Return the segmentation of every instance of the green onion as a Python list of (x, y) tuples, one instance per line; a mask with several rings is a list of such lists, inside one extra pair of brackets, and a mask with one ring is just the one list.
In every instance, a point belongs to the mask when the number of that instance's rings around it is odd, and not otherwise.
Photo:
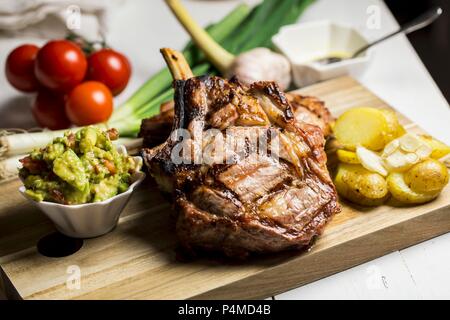
[(159, 113), (159, 109), (161, 104), (170, 100), (173, 99), (173, 89), (170, 89), (165, 92), (161, 94), (153, 100), (145, 105), (144, 106), (140, 113), (131, 116), (127, 118), (111, 122), (108, 125), (118, 130), (121, 136), (135, 136), (138, 131), (139, 131), (142, 119), (150, 117), (155, 115)]
[(298, 19), (299, 14), (297, 14), (299, 4), (305, 2), (309, 2), (311, 1), (288, 0), (280, 1), (276, 1), (277, 5), (271, 13), (270, 11), (270, 19), (266, 19), (264, 23), (260, 27), (254, 35), (244, 41), (239, 49), (240, 52), (245, 52), (251, 49), (258, 47), (271, 47), (271, 40), (272, 36), (276, 34), (279, 30), (281, 26), (293, 23), (292, 18)]
[(229, 67), (233, 62), (234, 56), (226, 50), (216, 41), (195, 21), (182, 4), (180, 0), (165, 0), (166, 3), (172, 11), (186, 31), (191, 35), (192, 39), (201, 49), (211, 63), (223, 74), (227, 71)]
[(17, 177), (18, 172), (18, 168), (19, 168), (21, 164), (20, 164), (19, 160), (25, 157), (25, 155), (17, 155), (6, 159), (0, 160), (0, 181), (2, 181)]
[(225, 49), (234, 54), (242, 52), (241, 48), (243, 47), (245, 43), (255, 36), (261, 28), (262, 25), (269, 19), (272, 12), (275, 8), (276, 4), (279, 4), (279, 1), (267, 0), (262, 2), (259, 6), (255, 7), (249, 19), (244, 23), (242, 27), (237, 30), (225, 40), (223, 44), (222, 44)]
[(286, 17), (281, 17), (281, 20), (278, 20), (278, 23), (274, 27), (271, 34), (262, 45), (263, 47), (273, 48), (273, 44), (271, 40), (274, 35), (278, 33), (282, 26), (293, 24), (297, 22), (301, 14), (305, 11), (307, 7), (311, 5), (315, 0), (301, 0), (296, 3), (291, 10), (288, 10)]

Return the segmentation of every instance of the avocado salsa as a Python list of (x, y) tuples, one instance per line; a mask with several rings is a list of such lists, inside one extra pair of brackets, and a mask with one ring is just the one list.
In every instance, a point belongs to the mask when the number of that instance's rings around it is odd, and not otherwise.
[(118, 139), (118, 132), (114, 129), (103, 131), (94, 127), (85, 127), (75, 133), (68, 131), (63, 136), (55, 139), (44, 148), (35, 150), (28, 156), (21, 159), (22, 167), (19, 171), (19, 175), (23, 182), (26, 189), (25, 194), (37, 201), (47, 201), (71, 205), (103, 201), (127, 190), (131, 182), (131, 176), (136, 169), (137, 165), (132, 157), (118, 152), (112, 141)]

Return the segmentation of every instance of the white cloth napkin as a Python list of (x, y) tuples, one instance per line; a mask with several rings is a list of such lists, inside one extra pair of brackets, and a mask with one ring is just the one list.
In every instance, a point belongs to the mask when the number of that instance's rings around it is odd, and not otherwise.
[(102, 34), (105, 34), (107, 30), (106, 20), (109, 9), (122, 1), (118, 0), (46, 0), (2, 0), (0, 3), (0, 32), (8, 34), (22, 34), (46, 38), (56, 38), (65, 36), (69, 29), (91, 40), (96, 39)]

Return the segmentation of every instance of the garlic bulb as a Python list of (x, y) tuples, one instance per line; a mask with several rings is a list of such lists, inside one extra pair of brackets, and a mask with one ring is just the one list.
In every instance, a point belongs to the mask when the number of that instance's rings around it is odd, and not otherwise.
[(249, 85), (258, 81), (273, 81), (277, 82), (281, 90), (286, 90), (289, 86), (291, 82), (291, 65), (287, 58), (266, 48), (257, 48), (244, 53), (236, 57), (233, 62), (227, 73), (227, 77), (237, 76), (238, 79), (243, 83)]

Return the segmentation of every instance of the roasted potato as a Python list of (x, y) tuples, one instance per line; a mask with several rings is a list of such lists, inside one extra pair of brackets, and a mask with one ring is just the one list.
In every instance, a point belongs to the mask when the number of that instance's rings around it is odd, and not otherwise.
[(404, 178), (405, 182), (409, 188), (415, 192), (422, 193), (440, 193), (447, 184), (449, 180), (448, 170), (445, 165), (438, 161), (433, 159), (429, 159), (415, 165), (404, 174)]
[(385, 144), (386, 144), (399, 137), (406, 133), (406, 130), (400, 124), (398, 120), (398, 118), (396, 114), (393, 110), (383, 109), (381, 110), (380, 110), (385, 117), (387, 122), (387, 131), (385, 134)]
[(362, 167), (361, 165), (341, 163), (338, 167), (334, 180), (336, 188), (339, 194), (344, 198), (358, 204), (368, 206), (375, 206), (383, 204), (389, 196), (387, 184), (385, 178), (379, 174), (371, 172)]
[(334, 128), (334, 133), (338, 141), (348, 150), (355, 151), (357, 146), (362, 146), (374, 151), (378, 151), (384, 148), (386, 141), (386, 135), (389, 131), (389, 124), (385, 115), (378, 109), (365, 107), (351, 109), (343, 113), (336, 121)]
[(350, 164), (360, 164), (360, 162), (355, 152), (351, 151), (343, 150), (344, 149), (340, 149), (336, 151), (337, 156), (339, 160), (339, 161)]
[(399, 201), (406, 204), (420, 204), (428, 202), (434, 199), (438, 196), (440, 192), (436, 192), (424, 193), (414, 191), (413, 189), (409, 187), (405, 180), (405, 173), (400, 173), (394, 172), (389, 175), (387, 179), (388, 188), (392, 196)]
[(433, 150), (430, 156), (431, 158), (435, 159), (439, 159), (449, 154), (450, 152), (450, 147), (445, 144), (442, 142), (428, 135), (424, 135), (420, 136), (432, 149)]

